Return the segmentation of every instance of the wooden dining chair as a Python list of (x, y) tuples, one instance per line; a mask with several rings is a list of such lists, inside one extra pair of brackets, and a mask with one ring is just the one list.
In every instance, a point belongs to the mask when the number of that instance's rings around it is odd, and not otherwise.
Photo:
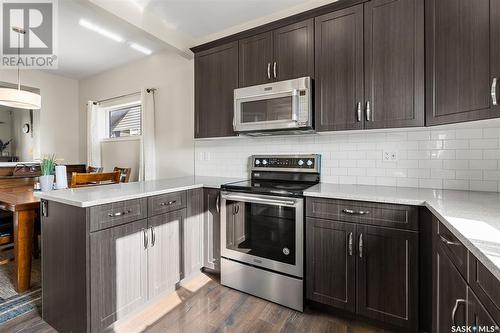
[(123, 183), (128, 183), (130, 178), (131, 172), (131, 168), (127, 168), (116, 167), (115, 166), (113, 171), (119, 171), (120, 173), (120, 182)]
[(102, 173), (103, 171), (103, 167), (98, 167), (88, 166), (87, 169), (87, 173)]
[(114, 172), (106, 173), (75, 173), (77, 172), (72, 173), (70, 188), (74, 188), (91, 186), (112, 184), (116, 184), (120, 182), (120, 177), (121, 175), (119, 171)]
[[(1, 211), (0, 214), (0, 252), (4, 252), (12, 249), (14, 245), (12, 215), (7, 212)], [(14, 258), (5, 258), (1, 257), (0, 260), (0, 265), (4, 265), (14, 260)]]

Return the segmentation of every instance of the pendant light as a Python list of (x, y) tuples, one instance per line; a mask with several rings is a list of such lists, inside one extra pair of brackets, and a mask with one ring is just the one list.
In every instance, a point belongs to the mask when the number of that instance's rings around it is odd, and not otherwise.
[(20, 36), (25, 34), (26, 32), (23, 28), (13, 27), (12, 30), (18, 34), (18, 69), (18, 84), (17, 89), (13, 88), (0, 88), (0, 105), (15, 108), (24, 109), (28, 109), (32, 110), (41, 108), (41, 96), (38, 94), (32, 92), (21, 90), (20, 75)]

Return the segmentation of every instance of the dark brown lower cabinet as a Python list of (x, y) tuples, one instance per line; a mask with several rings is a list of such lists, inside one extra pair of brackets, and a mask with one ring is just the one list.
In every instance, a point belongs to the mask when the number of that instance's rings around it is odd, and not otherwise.
[(466, 325), (467, 321), (466, 301), (467, 297), (467, 284), (457, 269), (447, 255), (440, 244), (437, 243), (434, 261), (434, 287), (433, 322), (433, 333), (450, 333), (452, 330), (452, 326), (462, 326)]
[(204, 218), (203, 227), (204, 241), (203, 262), (203, 266), (216, 271), (220, 271), (220, 205), (220, 191), (217, 189), (213, 189), (205, 188), (203, 201), (204, 211)]
[(356, 267), (355, 240), (356, 229), (355, 224), (312, 218), (308, 218), (306, 224), (306, 237), (307, 277), (306, 282), (307, 298), (321, 303), (326, 304), (347, 310), (353, 312), (355, 311), (356, 280)]
[(394, 325), (410, 328), (416, 328), (418, 324), (418, 233), (409, 231), (362, 225), (357, 225), (358, 237), (358, 271), (357, 282), (358, 286), (357, 309), (358, 314)]
[[(469, 287), (467, 290), (467, 326), (480, 327), (478, 326), (493, 328), (498, 326), (496, 322), (488, 312), (480, 301)], [(495, 332), (490, 329), (489, 332)]]

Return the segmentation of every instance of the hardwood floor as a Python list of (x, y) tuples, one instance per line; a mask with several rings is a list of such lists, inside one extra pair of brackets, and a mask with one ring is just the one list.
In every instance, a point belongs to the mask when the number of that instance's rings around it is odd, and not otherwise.
[[(141, 332), (155, 333), (163, 332), (293, 332), (323, 332), (346, 333), (392, 333), (392, 332), (362, 323), (348, 320), (307, 308), (303, 314), (267, 301), (221, 286), (216, 278), (208, 275), (201, 275), (184, 284), (174, 293), (151, 305), (140, 313), (135, 315), (114, 329), (114, 332), (124, 333)], [(43, 333), (56, 332), (48, 324), (43, 321), (37, 313), (31, 313), (7, 323), (4, 327), (0, 327), (0, 332), (18, 332)]]

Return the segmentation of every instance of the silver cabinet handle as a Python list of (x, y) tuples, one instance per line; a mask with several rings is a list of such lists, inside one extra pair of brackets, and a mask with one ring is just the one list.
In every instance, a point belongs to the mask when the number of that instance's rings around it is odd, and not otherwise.
[(460, 303), (464, 303), (465, 305), (466, 300), (462, 299), (457, 299), (455, 302), (452, 312), (451, 317), (452, 315), (452, 322), (456, 327), (457, 325), (456, 320), (455, 315), (456, 317), (456, 312)]
[(177, 202), (176, 200), (171, 200), (173, 201), (166, 202), (162, 202), (161, 201), (160, 206), (168, 206), (173, 204)]
[(358, 249), (359, 251), (359, 258), (363, 258), (363, 234), (360, 234), (359, 237)]
[(350, 232), (348, 238), (348, 252), (349, 256), (352, 256), (353, 254), (353, 234), (354, 233)]
[(151, 231), (151, 246), (152, 248), (155, 244), (156, 240), (155, 228), (152, 226), (150, 227)]
[(271, 63), (268, 63), (267, 66), (267, 76), (270, 81), (271, 78)]
[(454, 242), (449, 240), (445, 237), (443, 235), (439, 234), (440, 239), (446, 244), (448, 245), (461, 246), (461, 243), (457, 242)]
[(351, 209), (343, 209), (342, 212), (349, 215), (366, 215), (370, 213), (369, 211), (355, 211)]
[(492, 102), (493, 106), (497, 106), (498, 104), (497, 95), (496, 97), (496, 92), (497, 80), (499, 80), (495, 77), (494, 79), (493, 77), (491, 88), (491, 94)]
[(370, 107), (370, 103), (368, 100), (366, 103), (366, 120), (369, 121), (373, 120), (372, 118), (372, 114), (371, 114), (372, 112)]
[(216, 212), (219, 213), (220, 211), (220, 195), (221, 194), (217, 195), (216, 202)]
[(108, 213), (108, 217), (119, 217), (125, 215), (132, 212), (130, 211), (132, 210), (129, 210), (125, 211), (112, 213)]
[(147, 229), (142, 229), (143, 235), (144, 250), (145, 249), (149, 248), (148, 247), (148, 234)]
[(359, 102), (357, 104), (357, 122), (361, 122), (362, 112), (362, 104), (363, 103)]
[(277, 62), (275, 61), (273, 65), (273, 71), (274, 77), (276, 80), (277, 76)]

